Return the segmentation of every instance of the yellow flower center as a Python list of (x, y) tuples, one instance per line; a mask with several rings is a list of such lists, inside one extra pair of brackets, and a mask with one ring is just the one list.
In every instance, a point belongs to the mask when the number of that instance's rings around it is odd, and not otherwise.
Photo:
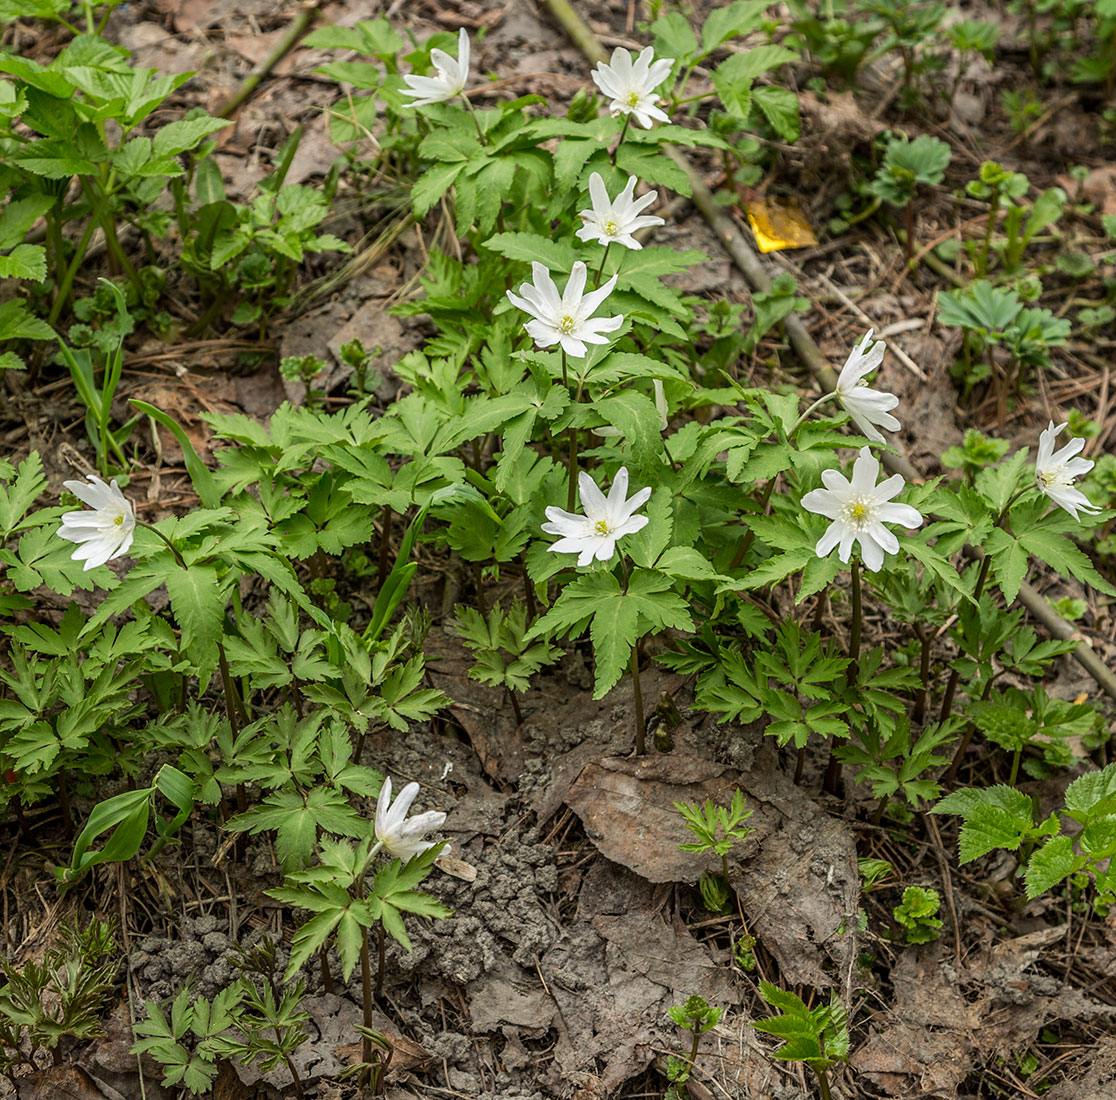
[(612, 237), (616, 236), (619, 228), (616, 222), (612, 220), (608, 220), (602, 227), (606, 236)]
[(116, 515), (113, 520), (114, 525), (118, 526), (122, 526), (124, 519), (123, 515)]
[(857, 530), (861, 530), (868, 526), (874, 519), (876, 514), (875, 502), (870, 498), (859, 497), (849, 500), (842, 508), (841, 517), (847, 524)]
[(635, 91), (631, 91), (627, 96), (626, 101), (627, 106), (634, 109), (639, 106), (641, 97), (639, 92)]
[(576, 326), (575, 318), (571, 315), (565, 314), (560, 319), (557, 327), (560, 333), (567, 335), (571, 334)]
[(601, 537), (609, 535), (609, 528), (607, 520), (603, 519), (597, 521), (594, 526), (594, 532)]

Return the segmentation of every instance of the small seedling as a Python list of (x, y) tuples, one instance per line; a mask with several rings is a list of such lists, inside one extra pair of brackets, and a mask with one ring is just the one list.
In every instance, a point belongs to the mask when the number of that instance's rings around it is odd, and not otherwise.
[(0, 962), (7, 983), (0, 988), (0, 1072), (12, 1082), (18, 1095), (22, 1091), (15, 1074), (20, 1064), (38, 1069), (37, 1052), (49, 1049), (53, 1065), (62, 1065), (60, 1042), (67, 1038), (83, 1040), (103, 1034), (101, 1023), (119, 964), (116, 958), (112, 924), (94, 920), (84, 929), (65, 923), (61, 926), (61, 944), (46, 951), (41, 962), (27, 961), (17, 966), (5, 957)]
[(905, 929), (905, 936), (907, 944), (923, 944), (939, 939), (943, 922), (935, 916), (940, 908), (941, 900), (937, 890), (912, 885), (904, 890), (902, 902), (893, 909), (892, 915), (896, 922)]
[(679, 845), (681, 850), (699, 853), (713, 852), (720, 857), (722, 864), (722, 873), (726, 889), (730, 883), (727, 856), (733, 845), (744, 841), (754, 830), (741, 826), (754, 812), (746, 807), (746, 799), (739, 789), (734, 792), (730, 808), (720, 807), (707, 798), (703, 807), (679, 801), (674, 801), (674, 806), (682, 815), (687, 828), (697, 837), (697, 841)]
[(327, 364), (313, 354), (302, 356), (287, 356), (281, 360), (279, 369), (283, 378), (289, 381), (301, 381), (306, 388), (306, 407), (312, 409), (320, 406), (324, 399), (324, 391), (313, 388), (312, 381), (326, 370)]
[(775, 1057), (785, 1060), (803, 1062), (811, 1068), (817, 1077), (822, 1100), (831, 1100), (827, 1071), (834, 1063), (847, 1061), (849, 1054), (849, 1038), (847, 1026), (847, 1011), (835, 993), (828, 1004), (820, 1004), (811, 1010), (796, 994), (781, 989), (769, 982), (760, 982), (760, 991), (764, 1000), (779, 1011), (779, 1015), (758, 1020), (752, 1024), (755, 1030), (774, 1035), (784, 1040), (783, 1044), (775, 1053)]
[(716, 1026), (720, 1019), (723, 1011), (720, 1007), (710, 1006), (702, 997), (695, 995), (688, 998), (684, 1005), (674, 1005), (667, 1011), (676, 1026), (691, 1031), (692, 1041), (689, 1055), (682, 1057), (672, 1056), (668, 1057), (667, 1074), (670, 1083), (663, 1100), (684, 1100), (687, 1095), (686, 1084), (692, 1073), (702, 1035)]

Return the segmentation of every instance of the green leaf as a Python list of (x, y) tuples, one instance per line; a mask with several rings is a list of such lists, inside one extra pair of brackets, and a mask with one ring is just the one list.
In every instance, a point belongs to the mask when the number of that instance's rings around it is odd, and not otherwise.
[(1096, 570), (1088, 558), (1069, 537), (1045, 528), (1038, 528), (1022, 533), (1018, 542), (1027, 552), (1066, 575), (1071, 576), (1110, 596), (1116, 595), (1116, 591)]
[(152, 146), (155, 157), (172, 157), (188, 150), (194, 149), (208, 135), (234, 124), (228, 120), (210, 117), (199, 117), (174, 121), (164, 125), (157, 130), (152, 140)]
[(997, 848), (1017, 851), (1022, 842), (1034, 833), (1031, 798), (1015, 789), (1002, 784), (985, 789), (970, 788), (953, 792), (932, 808), (933, 813), (961, 814), (964, 818), (960, 839), (960, 861), (967, 863)]
[(194, 564), (185, 569), (175, 567), (167, 572), (165, 581), (173, 613), (180, 629), (183, 649), (192, 649), (198, 655), (205, 655), (210, 668), (216, 666), (216, 649), (221, 639), (226, 601), (226, 587), (219, 582), (216, 566), (209, 564)]
[(769, 6), (768, 0), (738, 0), (724, 7), (714, 8), (703, 25), (701, 36), (703, 51), (708, 53), (732, 37), (747, 35), (759, 27)]
[(30, 279), (37, 282), (43, 282), (46, 277), (45, 249), (41, 246), (28, 244), (19, 244), (6, 256), (0, 256), (0, 278)]
[(454, 163), (434, 165), (421, 173), (411, 188), (411, 195), (415, 216), (421, 220), (435, 204), (441, 199), (452, 185), (465, 165), (464, 161)]
[(542, 262), (552, 274), (569, 272), (577, 256), (570, 246), (552, 239), (534, 234), (517, 232), (498, 233), (484, 241), (484, 248), (510, 259), (525, 262)]
[(54, 330), (45, 322), (33, 316), (30, 312), (25, 301), (18, 299), (14, 299), (0, 304), (0, 341), (27, 339), (38, 340), (52, 340), (56, 338)]
[(797, 141), (799, 133), (798, 99), (790, 89), (769, 85), (753, 89), (752, 98), (753, 105), (758, 107), (774, 131), (787, 142)]
[(1045, 892), (1077, 871), (1084, 861), (1074, 853), (1073, 838), (1060, 835), (1051, 838), (1031, 856), (1025, 871), (1026, 893), (1028, 899), (1032, 899)]
[(991, 555), (990, 569), (997, 584), (1000, 588), (1008, 605), (1013, 603), (1025, 577), (1029, 564), (1028, 554), (1020, 542), (1002, 529), (997, 527), (990, 531), (985, 542), (985, 551)]

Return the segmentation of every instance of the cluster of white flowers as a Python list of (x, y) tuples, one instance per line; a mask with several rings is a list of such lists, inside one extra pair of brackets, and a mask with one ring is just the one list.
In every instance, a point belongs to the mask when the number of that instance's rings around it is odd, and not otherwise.
[[(814, 547), (820, 558), (837, 549), (841, 562), (848, 562), (855, 543), (867, 570), (881, 569), (886, 555), (899, 552), (899, 540), (884, 524), (897, 524), (913, 531), (924, 519), (914, 507), (893, 501), (906, 487), (901, 474), (877, 483), (881, 464), (865, 447), (854, 463), (851, 481), (833, 469), (822, 472), (823, 487), (804, 494), (802, 507), (833, 521)], [(540, 349), (557, 345), (569, 356), (585, 357), (589, 344), (602, 345), (623, 324), (623, 316), (594, 317), (617, 285), (617, 274), (588, 294), (586, 263), (576, 260), (561, 294), (545, 264), (532, 263), (532, 281), (507, 294), (510, 303), (532, 317), (524, 327)], [(627, 498), (628, 470), (621, 466), (607, 498), (585, 471), (578, 478), (584, 516), (549, 506), (543, 531), (562, 536), (549, 550), (578, 554), (578, 566), (612, 560), (618, 539), (642, 529), (649, 519), (634, 514), (651, 496), (647, 487)], [(65, 513), (58, 535), (79, 545), (71, 556), (89, 570), (125, 554), (132, 544), (136, 522), (132, 507), (117, 485), (92, 476), (88, 484), (71, 480), (63, 484), (91, 509)], [(654, 91), (669, 75), (675, 59), (655, 59), (651, 46), (634, 58), (626, 49), (615, 48), (609, 64), (599, 63), (591, 78), (609, 100), (610, 111), (649, 129), (653, 121), (670, 122)], [(901, 423), (891, 412), (900, 402), (896, 395), (872, 388), (866, 378), (882, 364), (885, 346), (870, 330), (851, 351), (839, 375), (833, 394), (861, 433), (878, 444), (886, 441), (880, 430), (899, 431)], [(581, 241), (640, 249), (636, 231), (664, 224), (663, 218), (642, 213), (659, 198), (655, 190), (635, 198), (637, 180), (633, 175), (614, 200), (599, 173), (593, 172), (588, 182), (591, 207), (578, 213), (584, 224), (575, 234)], [(1035, 471), (1036, 489), (1075, 517), (1099, 511), (1073, 483), (1095, 465), (1079, 456), (1085, 440), (1075, 438), (1055, 453), (1054, 440), (1067, 425), (1051, 423), (1040, 435)], [(469, 75), (470, 43), (464, 27), (459, 31), (457, 59), (437, 48), (430, 55), (436, 76), (405, 75), (411, 108), (448, 101), (463, 93)], [(406, 824), (406, 812), (419, 788), (410, 783), (389, 810), (391, 786), (387, 779), (377, 812), (377, 835), (389, 851), (425, 850), (404, 838), (419, 836), (439, 814), (425, 814)], [(654, 380), (654, 397), (662, 431), (667, 427), (668, 408), (661, 381)], [(623, 434), (607, 424), (594, 431), (604, 438)]]
[[(922, 524), (923, 516), (913, 507), (892, 502), (905, 486), (903, 477), (897, 474), (876, 485), (880, 463), (863, 447), (855, 463), (851, 482), (834, 470), (823, 471), (824, 489), (812, 490), (801, 499), (805, 509), (833, 520), (816, 545), (816, 554), (824, 558), (837, 546), (840, 561), (848, 562), (854, 542), (859, 544), (861, 559), (868, 570), (877, 571), (883, 564), (885, 555), (899, 552), (898, 538), (882, 524), (896, 523), (913, 530)], [(877, 442), (886, 442), (878, 427), (897, 432), (902, 424), (890, 413), (900, 402), (896, 395), (870, 388), (865, 377), (883, 363), (884, 342), (873, 343), (871, 329), (849, 354), (833, 393), (863, 435)], [(1092, 469), (1094, 462), (1078, 457), (1086, 441), (1076, 438), (1054, 453), (1054, 440), (1067, 424), (1055, 426), (1052, 420), (1040, 436), (1035, 469), (1035, 482), (1038, 490), (1077, 519), (1079, 510), (1093, 515), (1099, 511), (1072, 482)]]

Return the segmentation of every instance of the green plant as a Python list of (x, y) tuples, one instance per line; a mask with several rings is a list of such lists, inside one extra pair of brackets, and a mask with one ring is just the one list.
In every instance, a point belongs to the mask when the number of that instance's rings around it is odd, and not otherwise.
[(921, 135), (912, 141), (905, 138), (891, 138), (886, 147), (883, 162), (870, 185), (871, 192), (891, 205), (904, 208), (906, 221), (906, 245), (908, 262), (913, 255), (915, 235), (914, 199), (918, 185), (935, 185), (940, 183), (949, 164), (951, 153), (948, 145), (937, 138)]
[(904, 929), (905, 939), (908, 944), (921, 944), (931, 942), (939, 938), (943, 922), (935, 917), (940, 908), (941, 900), (937, 890), (914, 886), (904, 889), (902, 901), (893, 910), (892, 915), (895, 921)]
[(86, 409), (86, 432), (96, 451), (99, 471), (105, 478), (111, 474), (110, 463), (114, 459), (123, 471), (128, 464), (121, 446), (126, 442), (139, 418), (134, 416), (118, 429), (111, 429), (112, 405), (122, 375), (124, 339), (132, 327), (123, 292), (113, 283), (103, 279), (103, 284), (115, 301), (118, 322), (114, 329), (111, 349), (105, 349), (106, 361), (101, 372), (101, 385), (97, 384), (91, 350), (84, 348), (71, 350), (64, 341), (59, 340), (59, 352), (69, 371), (79, 396)]
[(104, 1033), (101, 1021), (108, 1005), (119, 964), (115, 951), (113, 924), (93, 919), (84, 929), (64, 921), (60, 927), (60, 942), (45, 951), (40, 962), (26, 960), (17, 965), (5, 956), (0, 961), (6, 981), (0, 989), (0, 1069), (19, 1093), (20, 1085), (16, 1072), (19, 1067), (39, 1068), (37, 1056), (40, 1050), (49, 1051), (54, 1065), (62, 1065), (62, 1040), (84, 1041)]
[(921, 95), (921, 82), (925, 76), (941, 67), (941, 59), (932, 48), (937, 39), (937, 33), (946, 14), (946, 6), (942, 3), (925, 3), (918, 0), (860, 0), (860, 10), (871, 13), (883, 27), (883, 37), (873, 53), (879, 55), (898, 49), (903, 62), (904, 78), (902, 103), (907, 110), (917, 103)]
[(1040, 822), (1032, 797), (1005, 785), (954, 791), (932, 808), (933, 813), (961, 815), (960, 863), (968, 863), (993, 850), (1021, 851), (1027, 898), (1036, 897), (1083, 873), (1095, 885), (1095, 903), (1111, 905), (1116, 897), (1116, 879), (1108, 868), (1108, 862), (1116, 853), (1116, 763), (1089, 773), (1074, 780), (1066, 789), (1063, 805)]
[[(988, 275), (990, 254), (994, 244), (1001, 257), (1004, 274), (1015, 275), (1019, 270), (1024, 252), (1036, 235), (1058, 221), (1069, 199), (1061, 188), (1054, 187), (1042, 192), (1030, 207), (1016, 201), (1027, 194), (1030, 184), (1026, 176), (1006, 169), (996, 162), (988, 161), (982, 164), (977, 178), (966, 185), (966, 194), (989, 203), (989, 213), (983, 238), (980, 243), (966, 241), (965, 245), (973, 262), (977, 277)], [(1002, 239), (993, 239), (1001, 209), (1005, 212)]]
[(837, 1063), (847, 1061), (849, 1054), (849, 1041), (846, 1010), (834, 992), (828, 1003), (820, 1003), (812, 1010), (795, 994), (765, 981), (760, 983), (760, 996), (780, 1014), (753, 1021), (754, 1030), (778, 1036), (783, 1042), (774, 1056), (783, 1060), (804, 1062), (816, 1075), (823, 1100), (830, 1100), (828, 1069)]
[(326, 370), (327, 364), (313, 354), (301, 356), (288, 356), (281, 359), (279, 367), (281, 376), (286, 380), (301, 382), (306, 390), (305, 404), (310, 410), (319, 407), (324, 400), (324, 391), (312, 388), (312, 381)]
[(688, 998), (683, 1005), (673, 1005), (668, 1011), (670, 1018), (678, 1027), (691, 1032), (692, 1040), (688, 1056), (679, 1057), (672, 1055), (668, 1057), (667, 1067), (668, 1087), (665, 1094), (665, 1100), (684, 1100), (688, 1093), (686, 1085), (692, 1075), (702, 1035), (717, 1025), (723, 1012), (721, 1008), (709, 1005), (702, 997), (695, 995)]
[(742, 825), (755, 811), (746, 808), (746, 801), (741, 790), (735, 790), (729, 807), (718, 806), (708, 798), (702, 806), (676, 801), (672, 804), (682, 816), (685, 825), (696, 837), (696, 841), (680, 844), (680, 850), (698, 853), (712, 853), (720, 857), (724, 884), (730, 884), (727, 856), (734, 844), (741, 843), (754, 831)]
[(497, 687), (503, 687), (512, 703), (518, 723), (522, 724), (523, 718), (516, 695), (529, 691), (531, 678), (542, 668), (558, 659), (558, 649), (546, 642), (528, 642), (527, 607), (517, 599), (506, 614), (497, 604), (486, 617), (476, 610), (460, 605), (455, 608), (453, 625), (466, 647), (473, 652), (476, 662), (469, 671), (470, 678)]
[(942, 453), (941, 460), (943, 465), (952, 468), (961, 468), (970, 484), (979, 471), (989, 466), (995, 465), (1006, 453), (1010, 446), (1009, 441), (986, 436), (977, 430), (970, 428), (966, 432), (961, 445), (952, 446)]

